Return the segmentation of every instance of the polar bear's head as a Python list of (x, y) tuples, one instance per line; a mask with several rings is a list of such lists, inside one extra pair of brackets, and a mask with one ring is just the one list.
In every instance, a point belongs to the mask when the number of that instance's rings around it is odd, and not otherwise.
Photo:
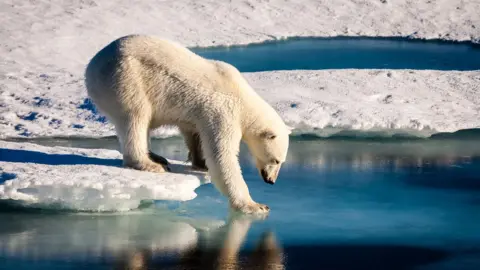
[(290, 128), (287, 127), (271, 131), (271, 129), (263, 131), (257, 135), (247, 143), (250, 151), (254, 157), (257, 169), (265, 182), (269, 184), (274, 184), (278, 176), (279, 171), (283, 162), (285, 162), (289, 145), (289, 134), (291, 133)]

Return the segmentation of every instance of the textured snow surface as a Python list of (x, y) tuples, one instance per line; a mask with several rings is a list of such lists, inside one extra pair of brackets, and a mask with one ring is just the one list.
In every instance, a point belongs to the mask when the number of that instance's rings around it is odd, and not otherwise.
[(246, 74), (249, 80), (264, 98), (268, 100), (280, 113), (289, 125), (296, 127), (296, 133), (311, 132), (324, 136), (329, 136), (343, 130), (382, 131), (392, 133), (401, 132), (419, 136), (428, 136), (437, 132), (453, 132), (461, 129), (480, 128), (480, 72), (476, 71), (469, 72), (396, 70), (327, 70), (325, 71), (283, 71)]
[[(323, 136), (328, 136), (343, 130), (385, 130), (392, 133), (407, 132), (412, 135), (427, 136), (437, 132), (453, 132), (461, 129), (476, 128), (480, 127), (480, 71), (464, 72), (442, 71), (384, 70), (323, 70), (321, 71), (284, 71), (253, 73), (245, 74), (246, 78), (262, 97), (266, 99), (280, 114), (288, 124), (296, 128), (296, 133), (305, 132), (313, 132)], [(60, 74), (51, 73), (49, 81), (37, 76), (33, 78), (31, 91), (2, 91), (0, 102), (0, 136), (64, 136), (69, 135), (92, 136), (106, 136), (115, 135), (114, 128), (101, 116), (94, 113), (93, 106), (87, 101), (82, 81)], [(176, 128), (159, 128), (154, 135), (158, 137), (165, 137), (178, 134)], [(49, 87), (52, 91), (41, 93), (42, 89)], [(26, 87), (30, 83), (18, 82)]]
[[(203, 1), (191, 0), (165, 1), (129, 1), (125, 0), (105, 1), (88, 0), (84, 1), (17, 1), (0, 1), (0, 137), (13, 136), (63, 136), (68, 135), (95, 136), (114, 135), (113, 126), (106, 124), (102, 116), (95, 114), (93, 106), (87, 101), (83, 78), (85, 65), (98, 50), (118, 37), (134, 33), (155, 35), (168, 38), (189, 46), (244, 44), (295, 36), (407, 36), (418, 38), (480, 41), (480, 1), (423, 0), (419, 1), (395, 0), (284, 1), (280, 0), (260, 1)], [(454, 131), (461, 128), (478, 127), (479, 102), (474, 92), (479, 91), (478, 72), (459, 73), (391, 71), (387, 77), (383, 71), (342, 71), (300, 71), (247, 74), (253, 86), (273, 105), (278, 108), (285, 119), (303, 130), (328, 127), (344, 129), (393, 128), (433, 129), (439, 131)], [(159, 129), (155, 136), (169, 136), (177, 134), (176, 129)], [(300, 103), (295, 108), (289, 107), (291, 103)]]
[(16, 143), (0, 141), (0, 200), (15, 200), (30, 206), (61, 208), (73, 210), (102, 211), (124, 211), (137, 208), (142, 200), (176, 200), (181, 201), (193, 199), (196, 195), (194, 190), (203, 183), (208, 182), (206, 174), (191, 171), (189, 165), (178, 161), (169, 160), (172, 164), (172, 173), (158, 174), (127, 169), (121, 167), (121, 156), (119, 152), (111, 150), (80, 149), (59, 147), (45, 147), (27, 143)]

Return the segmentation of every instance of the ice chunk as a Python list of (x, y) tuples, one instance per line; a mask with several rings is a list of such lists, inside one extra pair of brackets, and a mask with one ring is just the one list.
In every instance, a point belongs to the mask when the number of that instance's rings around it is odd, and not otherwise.
[(191, 170), (189, 164), (177, 161), (171, 160), (172, 173), (159, 174), (126, 169), (121, 167), (121, 155), (117, 151), (93, 149), (81, 149), (57, 147), (45, 147), (32, 144), (7, 142), (0, 141), (0, 167), (2, 174), (0, 185), (0, 200), (14, 200), (33, 207), (51, 207), (87, 211), (124, 211), (137, 208), (142, 200), (175, 200), (182, 201), (194, 199), (197, 194), (193, 191), (203, 183), (208, 182), (207, 174)]

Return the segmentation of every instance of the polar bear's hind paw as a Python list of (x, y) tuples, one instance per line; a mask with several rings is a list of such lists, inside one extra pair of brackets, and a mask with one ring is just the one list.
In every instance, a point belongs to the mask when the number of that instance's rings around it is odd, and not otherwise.
[(170, 167), (156, 163), (150, 160), (144, 162), (131, 164), (130, 163), (124, 164), (124, 167), (133, 168), (131, 169), (156, 173), (162, 173), (170, 171)]
[(170, 164), (167, 159), (161, 156), (156, 154), (151, 151), (149, 151), (149, 158), (156, 163), (166, 166), (170, 165)]

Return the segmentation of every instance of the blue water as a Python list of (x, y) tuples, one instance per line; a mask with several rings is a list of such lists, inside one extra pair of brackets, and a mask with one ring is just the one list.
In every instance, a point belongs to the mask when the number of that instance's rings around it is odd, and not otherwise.
[(480, 70), (480, 46), (469, 43), (457, 43), (441, 41), (427, 41), (391, 38), (367, 38), (341, 37), (339, 38), (305, 38), (280, 41), (245, 46), (202, 48), (192, 48), (195, 52), (207, 58), (225, 61), (233, 65), (243, 72), (254, 72), (261, 71), (305, 69), (309, 70), (324, 69), (407, 69), (464, 70)]
[[(19, 209), (4, 205), (0, 208), (0, 269), (111, 269), (115, 266), (125, 269), (125, 264), (140, 261), (151, 269), (163, 269), (166, 265), (174, 269), (208, 269), (236, 244), (241, 245), (237, 259), (225, 263), (246, 267), (250, 264), (268, 263), (287, 266), (287, 269), (480, 269), (480, 143), (476, 140), (435, 139), (425, 140), (363, 141), (347, 140), (292, 140), (288, 159), (275, 186), (265, 185), (253, 166), (248, 152), (243, 148), (240, 156), (243, 172), (254, 199), (271, 207), (271, 213), (265, 220), (229, 219), (225, 201), (210, 184), (197, 188), (198, 198), (182, 203), (157, 201), (132, 214), (75, 214)], [(167, 157), (181, 160), (186, 158), (185, 147), (180, 139), (155, 141), (155, 151)], [(36, 141), (45, 145), (116, 148), (116, 142), (112, 140), (52, 140)], [(218, 229), (210, 226), (219, 220), (227, 223)], [(248, 234), (242, 241), (237, 239), (243, 232)], [(170, 247), (176, 243), (181, 247), (177, 249)]]

